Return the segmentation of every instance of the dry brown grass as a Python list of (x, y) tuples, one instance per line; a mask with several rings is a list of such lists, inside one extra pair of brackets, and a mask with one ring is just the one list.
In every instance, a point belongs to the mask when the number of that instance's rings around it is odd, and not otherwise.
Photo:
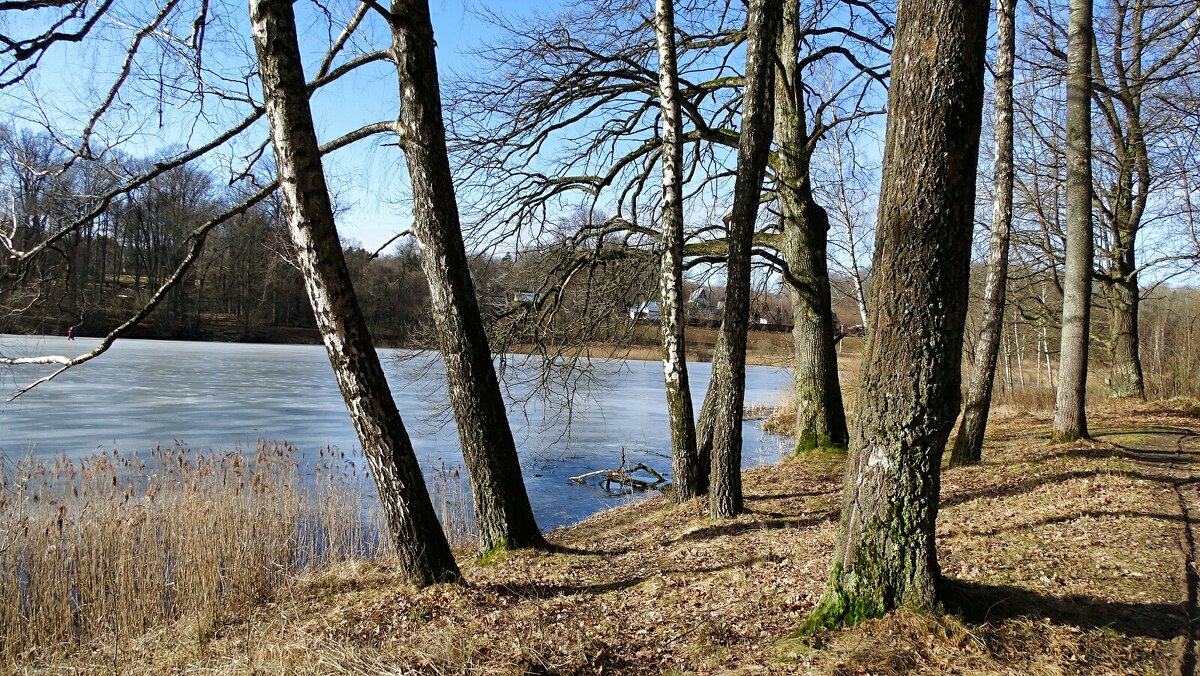
[[(939, 535), (949, 615), (903, 613), (802, 641), (788, 639), (821, 594), (834, 541), (842, 468), (836, 459), (821, 455), (746, 472), (747, 514), (726, 522), (709, 521), (702, 501), (675, 507), (661, 497), (610, 511), (549, 535), (558, 551), (510, 553), (486, 565), (464, 562), (469, 587), (408, 588), (386, 561), (339, 564), (312, 572), (210, 632), (198, 633), (181, 620), (115, 646), (101, 640), (55, 663), (85, 673), (110, 672), (116, 658), (127, 673), (479, 673), (816, 673), (1113, 674), (1175, 671), (1184, 633), (1185, 567), (1180, 541), (1187, 518), (1178, 490), (1194, 473), (1194, 421), (1172, 406), (1121, 403), (1092, 413), (1099, 441), (1066, 446), (1048, 445), (1048, 415), (1023, 413), (995, 416), (982, 466), (945, 471)], [(1168, 456), (1155, 451), (1180, 442)]]
[[(302, 476), (295, 447), (260, 444), (254, 452), (200, 453), (175, 448), (155, 450), (147, 456), (100, 455), (77, 462), (24, 460), (0, 463), (0, 665), (34, 664), (80, 646), (116, 646), (169, 624), (186, 633), (187, 641), (203, 643), (224, 623), (240, 616), (294, 582), (298, 574), (352, 560), (388, 560), (390, 550), (373, 494), (363, 494), (364, 479), (354, 462), (340, 452), (323, 451), (311, 476)], [(435, 500), (460, 542), (469, 536), (462, 491), (454, 474), (435, 472)]]
[[(628, 338), (632, 342), (614, 343), (595, 342), (571, 348), (570, 355), (599, 359), (623, 359), (645, 361), (656, 361), (662, 358), (658, 325), (641, 324), (636, 326)], [(778, 366), (789, 366), (792, 362), (793, 349), (791, 333), (752, 331), (747, 336), (747, 363), (753, 365)], [(706, 327), (687, 327), (687, 359), (691, 362), (711, 362), (718, 330)], [(539, 354), (542, 349), (525, 344), (514, 344), (507, 347), (513, 353)]]

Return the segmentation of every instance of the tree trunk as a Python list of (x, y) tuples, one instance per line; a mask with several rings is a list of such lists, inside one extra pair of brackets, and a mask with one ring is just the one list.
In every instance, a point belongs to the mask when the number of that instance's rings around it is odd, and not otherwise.
[(715, 389), (710, 383), (709, 396), (714, 398), (712, 421), (713, 447), (710, 484), (710, 514), (716, 518), (731, 518), (742, 511), (741, 454), (745, 375), (745, 355), (749, 322), (751, 247), (771, 140), (773, 117), (774, 52), (781, 12), (781, 0), (750, 0), (745, 84), (733, 203), (729, 228), (725, 309), (712, 366), (712, 381), (723, 385)]
[(1088, 362), (1093, 254), (1091, 151), (1091, 56), (1093, 40), (1092, 0), (1070, 0), (1068, 40), (1066, 135), (1066, 220), (1067, 234), (1059, 376), (1052, 439), (1058, 443), (1088, 437), (1085, 406)]
[[(1111, 350), (1111, 362), (1107, 388), (1109, 397), (1146, 399), (1138, 336), (1140, 298), (1136, 272), (1130, 270), (1113, 283), (1108, 285), (1109, 315)], [(1132, 249), (1128, 255), (1132, 259)], [(1128, 267), (1132, 268), (1132, 260)]]
[(545, 543), (532, 513), (468, 266), (446, 145), (432, 27), (427, 0), (392, 0), (393, 53), (398, 69), (401, 105), (398, 133), (410, 175), (414, 218), (413, 232), (422, 249), (421, 265), (429, 283), (435, 327), (446, 370), (451, 405), (455, 413), (462, 450), (473, 492), (481, 548), (486, 552), (501, 548), (544, 547)]
[(958, 412), (963, 333), (966, 309), (988, 8), (987, 1), (913, 0), (899, 5), (895, 35), (872, 292), (873, 326), (866, 347), (831, 578), (823, 598), (806, 622), (806, 629), (854, 623), (901, 606), (931, 610), (938, 602), (939, 571), (935, 543), (942, 451)]
[(984, 291), (982, 324), (975, 351), (976, 357), (971, 373), (963, 419), (952, 450), (951, 465), (956, 466), (976, 463), (981, 459), (983, 442), (988, 418), (1003, 326), (1008, 271), (1010, 234), (1012, 221), (1014, 176), (1013, 161), (1013, 100), (1012, 95), (1015, 42), (1015, 22), (1016, 0), (997, 0), (996, 7), (998, 38), (994, 82), (995, 112), (994, 134), (995, 154), (993, 174), (994, 193), (992, 230), (989, 250), (988, 273)]
[(703, 464), (697, 455), (696, 433), (686, 360), (685, 326), (682, 277), (684, 228), (682, 180), (683, 175), (681, 118), (676, 55), (673, 0), (656, 0), (655, 30), (659, 60), (659, 94), (663, 125), (662, 160), (662, 194), (660, 285), (661, 305), (660, 320), (666, 393), (670, 423), (673, 476), (672, 498), (677, 502), (684, 502), (702, 494), (701, 487), (708, 482), (701, 472)]
[(413, 449), (389, 389), (355, 295), (338, 238), (314, 130), (291, 5), (287, 0), (251, 0), (250, 11), (265, 101), (287, 221), (312, 308), (341, 391), (380, 494), (392, 539), (402, 568), (416, 584), (461, 580), (461, 575), (434, 513)]
[(786, 280), (793, 303), (794, 393), (796, 402), (795, 451), (806, 451), (821, 447), (843, 448), (849, 443), (845, 413), (841, 394), (835, 345), (827, 254), (829, 215), (814, 199), (811, 188), (810, 164), (812, 147), (807, 131), (799, 57), (799, 0), (783, 0), (783, 13), (777, 47), (777, 72), (775, 82), (775, 137), (778, 147), (775, 169), (783, 235), (783, 252), (788, 268)]
[(857, 238), (854, 231), (854, 211), (846, 189), (846, 177), (840, 136), (834, 135), (832, 139), (833, 160), (837, 176), (837, 197), (845, 231), (847, 252), (851, 268), (851, 280), (854, 291), (854, 295), (864, 335), (869, 332), (870, 322), (862, 270), (859, 262), (856, 242)]
[(1135, 399), (1146, 399), (1146, 384), (1142, 374), (1140, 349), (1138, 337), (1138, 312), (1141, 299), (1138, 290), (1138, 273), (1134, 270), (1133, 249), (1122, 253), (1120, 266), (1115, 272), (1116, 279), (1107, 286), (1109, 305), (1109, 337), (1111, 348), (1111, 363), (1109, 367), (1108, 395), (1114, 397), (1131, 397)]
[[(1113, 43), (1104, 55), (1108, 64), (1101, 64), (1101, 54), (1094, 55), (1092, 76), (1096, 79), (1094, 102), (1098, 107), (1111, 144), (1112, 175), (1110, 184), (1098, 188), (1102, 222), (1106, 227), (1111, 242), (1099, 252), (1109, 273), (1103, 278), (1109, 303), (1110, 331), (1110, 372), (1105, 384), (1109, 397), (1145, 398), (1144, 376), (1139, 353), (1139, 298), (1136, 245), (1155, 180), (1145, 130), (1164, 121), (1153, 103), (1147, 104), (1147, 98), (1154, 99), (1156, 82), (1168, 82), (1182, 75), (1182, 71), (1164, 75), (1162, 68), (1167, 63), (1147, 56), (1160, 52), (1155, 44), (1161, 39), (1174, 47), (1182, 37), (1160, 29), (1175, 21), (1139, 2), (1124, 11), (1118, 11), (1108, 30), (1112, 32)], [(1188, 9), (1180, 9), (1176, 17), (1186, 14)], [(1190, 29), (1193, 37), (1200, 27)]]

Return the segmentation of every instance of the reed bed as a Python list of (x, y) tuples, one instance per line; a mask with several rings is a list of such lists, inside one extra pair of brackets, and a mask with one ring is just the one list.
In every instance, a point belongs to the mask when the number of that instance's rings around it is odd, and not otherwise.
[[(156, 449), (146, 456), (111, 453), (80, 460), (0, 460), (0, 665), (28, 664), (79, 645), (125, 641), (166, 623), (185, 621), (203, 638), (238, 612), (267, 599), (302, 572), (346, 561), (389, 558), (391, 550), (378, 501), (363, 463), (329, 448), (307, 461), (291, 445), (260, 443), (253, 451), (199, 452), (178, 448)], [(473, 538), (470, 504), (457, 469), (442, 466), (430, 472), (433, 498), (456, 544), (464, 545)]]

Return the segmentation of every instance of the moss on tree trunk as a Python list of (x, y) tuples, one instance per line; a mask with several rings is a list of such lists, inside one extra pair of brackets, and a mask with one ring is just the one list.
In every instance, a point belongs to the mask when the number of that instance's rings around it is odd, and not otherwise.
[(867, 343), (849, 455), (838, 538), (828, 588), (804, 629), (857, 622), (901, 606), (927, 610), (937, 605), (939, 572), (935, 543), (942, 451), (958, 412), (961, 359), (981, 115), (988, 4), (983, 1), (917, 0), (901, 4), (897, 15), (872, 294), (873, 328)]

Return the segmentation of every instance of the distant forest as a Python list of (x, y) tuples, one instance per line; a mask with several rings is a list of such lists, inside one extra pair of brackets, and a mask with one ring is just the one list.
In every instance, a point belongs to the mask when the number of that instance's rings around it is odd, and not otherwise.
[[(49, 134), (0, 128), (0, 181), (8, 198), (1, 209), (14, 234), (12, 247), (20, 252), (51, 239), (52, 255), (35, 257), (24, 284), (5, 278), (0, 332), (63, 334), (73, 325), (77, 335), (104, 335), (136, 312), (176, 270), (196, 229), (245, 199), (245, 189), (229, 188), (226, 175), (190, 165), (170, 169), (139, 187), (102, 202), (112, 189), (152, 167), (156, 160), (115, 155), (110, 162), (67, 162), (67, 155)], [(198, 262), (185, 271), (182, 283), (172, 287), (154, 312), (129, 334), (146, 337), (268, 342), (319, 342), (319, 337), (288, 234), (277, 193), (210, 230)], [(649, 251), (626, 250), (558, 290), (564, 264), (580, 254), (580, 243), (565, 235), (511, 254), (476, 254), (471, 261), (478, 297), (498, 349), (515, 342), (653, 341), (654, 335), (631, 330), (630, 309), (658, 296)], [(348, 267), (372, 335), (380, 345), (431, 347), (429, 287), (420, 265), (420, 250), (410, 237), (371, 252), (352, 242), (343, 242)], [(1007, 291), (1009, 299), (997, 384), (1001, 391), (1052, 387), (1056, 374), (1062, 296), (1052, 269), (1018, 266)], [(1200, 353), (1200, 289), (1163, 285), (1146, 289), (1139, 323), (1148, 394), (1158, 397), (1198, 394), (1195, 354)], [(755, 321), (789, 327), (793, 310), (791, 297), (762, 274), (751, 305)], [(835, 314), (845, 328), (865, 324), (856, 296), (854, 275), (830, 272)], [(691, 301), (687, 309), (694, 319), (717, 321), (725, 290), (719, 282), (696, 277), (686, 283), (690, 292), (704, 286), (701, 302)], [(1096, 294), (1093, 331), (1103, 360), (1110, 333), (1104, 294)], [(984, 269), (978, 264), (972, 277), (970, 325), (979, 319)], [(868, 265), (854, 268), (864, 290), (871, 285)], [(538, 304), (552, 307), (552, 321), (538, 321)], [(564, 222), (567, 234), (580, 224)], [(974, 359), (967, 341), (966, 361)], [(1034, 237), (1023, 244), (1035, 249)]]

